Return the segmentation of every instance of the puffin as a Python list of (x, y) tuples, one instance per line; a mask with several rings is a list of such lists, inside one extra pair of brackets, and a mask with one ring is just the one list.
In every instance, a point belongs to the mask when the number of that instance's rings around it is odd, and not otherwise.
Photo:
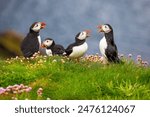
[(84, 55), (88, 49), (88, 44), (87, 46), (86, 40), (90, 35), (91, 31), (89, 30), (84, 30), (86, 31), (79, 32), (75, 37), (75, 42), (71, 44), (67, 47), (65, 51), (67, 56), (70, 58), (73, 58), (78, 59)]
[(62, 45), (56, 44), (54, 40), (51, 38), (46, 38), (41, 45), (42, 48), (46, 48), (46, 52), (47, 56), (59, 55), (62, 56), (60, 55), (65, 55), (66, 53), (65, 54), (65, 49)]
[(47, 23), (41, 22), (37, 22), (33, 23), (30, 27), (29, 32), (24, 39), (21, 44), (21, 50), (23, 54), (24, 57), (31, 57), (36, 53), (38, 52), (41, 44), (41, 38), (39, 34), (40, 30), (44, 28), (45, 28), (46, 24)]
[(113, 28), (112, 27), (110, 24), (102, 24), (104, 25), (100, 25), (96, 28), (98, 28), (98, 32), (103, 32), (104, 34), (103, 38), (100, 40), (99, 44), (99, 48), (102, 55), (108, 62), (119, 63), (121, 62), (119, 58), (118, 57), (118, 52), (117, 47), (114, 40)]

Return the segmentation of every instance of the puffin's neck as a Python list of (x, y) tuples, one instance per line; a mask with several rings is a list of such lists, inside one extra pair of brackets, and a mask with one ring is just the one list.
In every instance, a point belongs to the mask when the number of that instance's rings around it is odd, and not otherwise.
[(82, 44), (87, 40), (83, 39), (85, 40), (80, 40), (77, 38), (75, 38), (75, 42), (79, 44)]
[(110, 33), (104, 33), (104, 35), (108, 44), (110, 44), (114, 45), (114, 40), (113, 31), (108, 32)]
[(47, 48), (47, 49), (51, 49), (54, 48), (55, 44), (54, 40), (52, 44), (52, 45), (48, 47)]

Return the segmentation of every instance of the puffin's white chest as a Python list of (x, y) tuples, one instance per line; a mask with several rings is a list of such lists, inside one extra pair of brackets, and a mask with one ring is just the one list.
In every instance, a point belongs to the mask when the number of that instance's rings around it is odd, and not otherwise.
[(41, 38), (39, 34), (38, 39), (38, 41), (41, 46)]
[(107, 49), (107, 44), (105, 36), (100, 40), (99, 47), (100, 51), (103, 56), (106, 57), (105, 52), (106, 47)]
[(73, 50), (72, 53), (68, 56), (72, 58), (77, 58), (83, 56), (86, 52), (88, 48), (88, 46), (86, 42), (82, 44), (83, 45), (73, 47)]
[(51, 49), (46, 49), (46, 53), (48, 56), (52, 56), (52, 52)]

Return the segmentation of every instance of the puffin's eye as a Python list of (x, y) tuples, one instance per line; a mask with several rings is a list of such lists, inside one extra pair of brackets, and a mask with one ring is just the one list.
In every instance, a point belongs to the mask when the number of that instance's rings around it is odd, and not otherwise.
[(82, 35), (85, 35), (87, 33), (83, 32)]
[(36, 24), (35, 27), (38, 27), (38, 24)]
[(46, 42), (48, 43), (50, 41), (47, 40)]

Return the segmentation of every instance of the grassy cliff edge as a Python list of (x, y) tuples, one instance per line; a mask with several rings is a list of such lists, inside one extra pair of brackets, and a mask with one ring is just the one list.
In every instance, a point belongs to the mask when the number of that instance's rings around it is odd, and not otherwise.
[[(26, 59), (18, 57), (7, 60), (0, 60), (0, 67), (1, 65), (0, 72), (0, 99), (22, 99), (20, 100), (29, 99), (37, 99), (68, 100), (104, 100), (111, 99), (109, 100), (116, 99), (133, 99), (137, 100), (150, 99), (150, 67), (145, 68), (135, 64), (132, 60), (125, 61), (125, 64), (114, 64), (104, 65), (99, 62), (91, 62), (86, 59), (81, 59), (79, 63), (73, 60), (69, 60), (63, 57), (53, 56), (55, 57), (38, 57), (35, 59)], [(28, 85), (33, 90), (27, 91), (26, 90), (19, 92), (20, 89), (16, 87), (21, 84), (23, 84), (27, 87)], [(8, 86), (15, 85), (16, 83), (15, 92), (11, 89), (12, 90), (8, 90)], [(42, 90), (40, 96), (37, 92), (40, 87)], [(2, 88), (6, 92), (2, 92)]]

